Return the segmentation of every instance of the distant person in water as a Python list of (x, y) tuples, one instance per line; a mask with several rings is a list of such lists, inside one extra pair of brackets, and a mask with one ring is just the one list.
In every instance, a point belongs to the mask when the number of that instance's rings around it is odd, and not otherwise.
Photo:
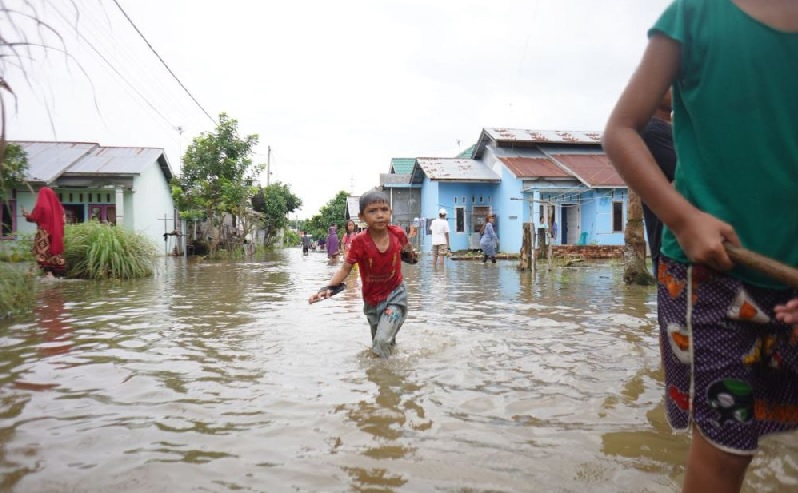
[(357, 227), (354, 221), (350, 219), (346, 224), (346, 230), (341, 240), (343, 257), (346, 258), (348, 250), (351, 246), (352, 241), (357, 234)]
[(418, 260), (403, 228), (390, 224), (391, 212), (388, 197), (382, 192), (373, 191), (361, 196), (359, 219), (368, 225), (367, 232), (357, 235), (353, 240), (343, 264), (326, 286), (310, 297), (308, 303), (314, 303), (332, 296), (335, 288), (347, 279), (355, 264), (359, 266), (364, 304), (364, 312), (371, 328), (372, 352), (381, 357), (386, 357), (391, 354), (396, 343), (396, 336), (407, 316), (408, 304), (407, 292), (401, 270), (402, 256), (409, 257), (411, 264)]
[(303, 255), (307, 256), (312, 245), (312, 240), (308, 234), (306, 233), (308, 232), (303, 231), (302, 233), (301, 240)]
[(62, 255), (64, 250), (64, 233), (65, 215), (64, 210), (58, 198), (53, 190), (47, 187), (42, 187), (39, 191), (34, 209), (29, 213), (22, 209), (22, 213), (26, 220), (36, 224), (37, 228), (33, 243), (33, 254), (36, 261), (48, 277), (63, 276), (65, 269), (65, 261)]
[(339, 242), (337, 232), (337, 226), (331, 225), (328, 229), (328, 234), (326, 243), (328, 259), (332, 264), (338, 260), (339, 252)]

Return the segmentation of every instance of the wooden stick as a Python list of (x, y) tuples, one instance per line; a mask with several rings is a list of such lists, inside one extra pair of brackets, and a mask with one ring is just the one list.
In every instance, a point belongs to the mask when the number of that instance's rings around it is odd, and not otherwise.
[(733, 262), (740, 264), (763, 273), (776, 280), (793, 288), (798, 289), (798, 269), (792, 267), (770, 258), (741, 247), (738, 247), (726, 242), (724, 245), (727, 253)]

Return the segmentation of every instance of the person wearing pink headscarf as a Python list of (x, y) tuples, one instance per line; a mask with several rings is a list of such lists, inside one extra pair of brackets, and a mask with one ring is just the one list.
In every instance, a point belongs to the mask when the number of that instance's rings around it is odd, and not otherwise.
[(65, 270), (65, 261), (62, 255), (64, 250), (64, 210), (58, 198), (53, 190), (47, 187), (42, 187), (39, 191), (36, 203), (32, 211), (28, 214), (23, 208), (22, 213), (27, 221), (36, 223), (37, 227), (33, 245), (33, 254), (36, 261), (49, 276), (58, 275), (63, 275)]

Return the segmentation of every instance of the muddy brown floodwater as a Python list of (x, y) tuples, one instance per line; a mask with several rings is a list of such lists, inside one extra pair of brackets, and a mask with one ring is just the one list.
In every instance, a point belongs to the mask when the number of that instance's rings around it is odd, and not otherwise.
[[(512, 260), (492, 264), (447, 261), (446, 269), (431, 267), (429, 256), (404, 270), (410, 294), (410, 316), (398, 336), (398, 354), (385, 361), (369, 356), (369, 330), (362, 312), (359, 280), (350, 276), (348, 289), (333, 299), (309, 306), (305, 299), (334, 273), (321, 252), (303, 258), (299, 249), (287, 249), (255, 262), (217, 263), (171, 258), (161, 260), (155, 278), (132, 282), (42, 281), (37, 287), (38, 308), (31, 316), (0, 322), (0, 491), (13, 493), (176, 492), (675, 492), (680, 488), (688, 439), (671, 433), (664, 419), (654, 289), (623, 286), (619, 263), (603, 262), (538, 272), (535, 277), (516, 271)], [(798, 445), (793, 434), (767, 440), (747, 476), (745, 492), (798, 492)]]

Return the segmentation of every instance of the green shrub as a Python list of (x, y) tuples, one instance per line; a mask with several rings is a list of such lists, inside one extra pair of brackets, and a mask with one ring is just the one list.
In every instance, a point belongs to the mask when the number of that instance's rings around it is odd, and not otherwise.
[(72, 278), (95, 279), (133, 279), (152, 276), (156, 247), (147, 237), (120, 227), (90, 221), (86, 223), (65, 226), (64, 255), (67, 267), (66, 276)]
[(33, 285), (35, 274), (35, 270), (32, 266), (25, 267), (18, 265), (12, 265), (4, 263), (0, 263), (0, 320), (11, 315), (31, 311), (34, 303), (34, 290)]

